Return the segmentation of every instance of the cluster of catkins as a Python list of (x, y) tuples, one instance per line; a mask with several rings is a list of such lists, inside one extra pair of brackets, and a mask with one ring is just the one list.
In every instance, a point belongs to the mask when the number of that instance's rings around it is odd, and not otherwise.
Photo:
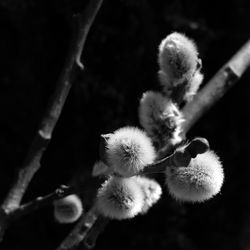
[[(97, 162), (94, 166), (93, 171), (94, 176), (102, 175), (107, 176), (106, 180), (98, 190), (95, 205), (97, 212), (103, 216), (117, 220), (132, 218), (139, 214), (144, 214), (160, 199), (162, 192), (161, 186), (154, 180), (141, 175), (142, 170), (156, 161), (159, 150), (164, 147), (180, 147), (182, 140), (181, 133), (184, 119), (180, 110), (180, 105), (191, 100), (198, 90), (204, 76), (200, 73), (201, 65), (196, 46), (191, 40), (184, 35), (176, 32), (167, 36), (160, 44), (158, 57), (159, 67), (159, 80), (163, 88), (161, 92), (148, 91), (143, 94), (139, 106), (139, 117), (140, 123), (144, 130), (133, 127), (127, 127), (121, 128), (105, 136), (105, 160)], [(222, 165), (217, 155), (211, 149), (192, 158), (188, 166), (166, 166), (165, 175), (167, 189), (172, 197), (179, 201), (192, 202), (204, 202), (219, 193), (224, 179)], [(80, 199), (75, 195), (71, 195), (55, 202), (55, 217), (59, 222), (66, 223), (73, 222), (79, 218), (83, 210)]]

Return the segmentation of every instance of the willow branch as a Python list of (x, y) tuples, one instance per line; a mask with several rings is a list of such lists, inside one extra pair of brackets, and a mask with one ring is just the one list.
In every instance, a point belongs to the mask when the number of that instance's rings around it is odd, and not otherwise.
[[(25, 207), (20, 207), (20, 204), (28, 186), (33, 177), (40, 167), (40, 161), (51, 139), (53, 131), (60, 116), (72, 84), (75, 71), (79, 66), (83, 70), (83, 66), (80, 60), (87, 36), (90, 28), (102, 3), (102, 0), (90, 0), (86, 9), (78, 15), (79, 25), (76, 36), (72, 40), (66, 61), (58, 80), (55, 92), (51, 99), (47, 109), (36, 134), (33, 140), (23, 165), (19, 171), (16, 179), (1, 206), (0, 213), (0, 240), (2, 239), (3, 235), (9, 224), (9, 223), (15, 216), (20, 215), (38, 207), (44, 203), (42, 201), (30, 204)], [(46, 201), (50, 201), (55, 198), (54, 196), (45, 198)]]
[(194, 98), (192, 102), (188, 103), (183, 109), (183, 113), (186, 120), (184, 124), (183, 131), (184, 134), (196, 123), (205, 112), (213, 106), (216, 102), (222, 98), (225, 94), (241, 77), (244, 73), (250, 66), (250, 40), (225, 64), (215, 75), (205, 86)]
[(94, 206), (88, 211), (88, 213), (82, 217), (70, 233), (60, 245), (56, 250), (71, 250), (75, 249), (79, 246), (79, 249), (84, 249), (84, 247), (88, 249), (92, 249), (95, 245), (96, 240), (100, 233), (103, 231), (110, 220), (98, 214)]
[(95, 209), (94, 205), (86, 214), (82, 216), (82, 217), (73, 229), (65, 239), (56, 250), (67, 250), (75, 248), (78, 244), (83, 241), (95, 223), (98, 217), (98, 215), (95, 210)]
[(86, 10), (78, 16), (80, 25), (76, 36), (73, 40), (71, 46), (65, 65), (59, 78), (54, 96), (53, 96), (35, 137), (31, 145), (30, 149), (23, 166), (20, 170), (16, 181), (12, 187), (3, 203), (2, 207), (5, 211), (12, 210), (18, 207), (27, 188), (34, 175), (40, 167), (40, 161), (48, 144), (51, 139), (52, 133), (59, 118), (65, 102), (72, 84), (72, 77), (74, 69), (77, 65), (81, 68), (83, 68), (80, 59), (88, 32), (99, 9), (102, 2), (102, 0), (91, 0)]

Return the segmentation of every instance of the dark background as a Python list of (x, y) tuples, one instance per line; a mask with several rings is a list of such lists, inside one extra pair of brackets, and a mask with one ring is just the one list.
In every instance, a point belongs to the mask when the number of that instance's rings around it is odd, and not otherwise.
[[(42, 162), (42, 167), (33, 180), (25, 196), (25, 201), (50, 192), (63, 183), (78, 182), (83, 186), (86, 206), (90, 205), (90, 197), (98, 184), (98, 180), (91, 178), (91, 168), (98, 155), (99, 135), (126, 125), (138, 125), (137, 110), (139, 99), (144, 91), (151, 89), (159, 89), (157, 78), (157, 51), (160, 40), (173, 31), (180, 31), (185, 33), (196, 41), (203, 61), (203, 71), (205, 75), (205, 82), (246, 42), (250, 35), (250, 2), (246, 0), (225, 0), (221, 1), (207, 0), (198, 1), (172, 0), (105, 0), (90, 33), (82, 56), (86, 70), (78, 75)], [(250, 166), (249, 162), (250, 120), (250, 75), (248, 71), (243, 77), (197, 124), (189, 133), (187, 137), (202, 136), (208, 139), (212, 147), (220, 156), (224, 164), (225, 174), (225, 183), (220, 194), (213, 199), (203, 204), (181, 204), (174, 201), (168, 194), (165, 187), (163, 197), (147, 214), (128, 221), (112, 221), (99, 238), (95, 249), (162, 249), (181, 250), (212, 249), (229, 250), (233, 249), (246, 250), (250, 249)], [(64, 62), (72, 33), (71, 16), (86, 6), (87, 0), (0, 0), (0, 184), (0, 198), (3, 199), (11, 184), (17, 170), (23, 161)], [(0, 248), (4, 250), (53, 250), (62, 240), (73, 226), (57, 224), (53, 217), (53, 208), (50, 206), (24, 217), (10, 227)], [(163, 184), (164, 176), (155, 176)]]

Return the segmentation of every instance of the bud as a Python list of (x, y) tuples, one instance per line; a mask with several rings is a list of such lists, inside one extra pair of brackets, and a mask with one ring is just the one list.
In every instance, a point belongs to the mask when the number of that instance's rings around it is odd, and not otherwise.
[(132, 218), (142, 211), (143, 201), (143, 194), (142, 190), (140, 186), (136, 181), (135, 177), (126, 178), (122, 177), (117, 177), (113, 176), (106, 180), (102, 186), (98, 191), (96, 203), (97, 211), (102, 215), (109, 218), (113, 219), (117, 219), (119, 220)]
[(72, 223), (78, 220), (82, 214), (83, 212), (83, 208), (81, 200), (77, 195), (73, 194), (60, 199), (55, 201), (54, 202), (54, 215), (56, 220), (60, 223)]
[(166, 171), (166, 183), (168, 187), (170, 193), (175, 199), (180, 201), (197, 202), (202, 202), (211, 198), (220, 192), (224, 179), (224, 175), (222, 165), (220, 161), (218, 156), (212, 151), (208, 150), (208, 151), (202, 154), (197, 154), (196, 158), (192, 158), (190, 164), (186, 167), (168, 167)]
[(140, 185), (143, 191), (144, 195), (144, 204), (142, 208), (141, 214), (143, 214), (147, 213), (150, 208), (160, 199), (162, 192), (161, 186), (155, 181), (155, 180), (144, 177), (138, 176), (136, 179), (136, 180)]
[(172, 86), (176, 86), (186, 80), (192, 79), (191, 78), (197, 68), (198, 58), (198, 54), (196, 46), (193, 41), (188, 38), (184, 35), (180, 33), (174, 32), (166, 37), (161, 43), (159, 47), (159, 58), (158, 58), (160, 69), (159, 76), (160, 74), (160, 80), (163, 85)]
[(108, 164), (112, 168), (114, 172), (122, 176), (128, 177), (134, 175), (138, 173), (147, 165), (153, 163), (156, 156), (155, 150), (151, 142), (151, 140), (146, 134), (146, 133), (139, 129), (134, 127), (125, 127), (115, 131), (114, 133), (110, 135), (107, 141), (106, 150)]
[(159, 148), (168, 144), (174, 145), (181, 142), (182, 139), (180, 135), (181, 131), (181, 125), (184, 120), (182, 115), (177, 106), (171, 100), (164, 96), (160, 93), (151, 91), (146, 91), (143, 95), (140, 101), (139, 110), (139, 117), (140, 123), (145, 130), (152, 139), (155, 145)]
[(192, 77), (189, 82), (187, 88), (186, 92), (184, 96), (184, 100), (188, 101), (187, 102), (191, 101), (196, 94), (199, 89), (200, 86), (204, 78), (204, 75), (198, 70), (197, 70)]

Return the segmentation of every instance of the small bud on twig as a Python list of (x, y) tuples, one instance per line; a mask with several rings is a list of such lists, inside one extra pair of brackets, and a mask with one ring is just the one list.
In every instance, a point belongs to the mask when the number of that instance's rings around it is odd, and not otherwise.
[(82, 214), (83, 212), (83, 208), (81, 199), (76, 195), (74, 194), (67, 196), (62, 199), (61, 199), (54, 201), (54, 215), (56, 220), (60, 223), (72, 223), (78, 220)]

